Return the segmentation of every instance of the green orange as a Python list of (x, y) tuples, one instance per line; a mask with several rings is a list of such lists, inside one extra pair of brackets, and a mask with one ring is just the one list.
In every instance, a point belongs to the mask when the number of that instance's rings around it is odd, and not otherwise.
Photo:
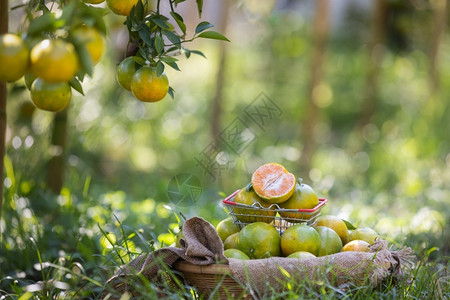
[(309, 252), (317, 256), (320, 248), (321, 242), (320, 236), (318, 232), (313, 228), (305, 224), (297, 224), (288, 228), (283, 234), (281, 238), (281, 248), (282, 252), (286, 257), (295, 252), (302, 251)]
[(220, 221), (216, 227), (216, 229), (223, 243), (227, 239), (231, 234), (239, 232), (239, 228), (235, 223), (234, 225), (232, 217), (228, 217)]
[(238, 234), (238, 249), (242, 251), (250, 257), (250, 258), (255, 259), (265, 258), (275, 256), (280, 256), (281, 252), (280, 245), (280, 236), (277, 230), (272, 226), (266, 223), (262, 222), (256, 222), (245, 226)]
[(293, 194), (296, 183), (295, 176), (287, 171), (283, 166), (277, 163), (268, 163), (259, 167), (252, 175), (251, 181), (253, 188), (258, 196), (270, 203), (281, 203), (289, 199), (289, 197)]
[(234, 233), (227, 237), (224, 242), (224, 249), (236, 249), (238, 248), (239, 236), (239, 232), (235, 233)]
[[(319, 204), (319, 199), (317, 195), (313, 189), (308, 185), (301, 182), (300, 178), (296, 184), (294, 192), (288, 200), (284, 202), (279, 204), (280, 208), (285, 209), (311, 209), (315, 207)], [(300, 222), (303, 220), (309, 220), (311, 216), (310, 214), (304, 214), (297, 212), (280, 212), (281, 217), (286, 219), (290, 222)]]
[(26, 45), (19, 36), (10, 33), (0, 34), (0, 81), (13, 82), (21, 78), (25, 73), (27, 69), (29, 62), (29, 51)]
[(54, 83), (45, 81), (41, 78), (37, 78), (32, 84), (30, 92), (32, 102), (34, 103), (36, 107), (40, 109), (49, 111), (54, 112), (60, 111), (67, 107), (70, 101), (71, 97), (71, 89), (68, 83), (64, 82)]
[(267, 203), (258, 196), (252, 188), (248, 187), (244, 187), (235, 195), (234, 202), (237, 203), (256, 207), (255, 209), (242, 207), (240, 208), (237, 207), (233, 209), (236, 214), (236, 218), (241, 222), (246, 223), (259, 222), (263, 222), (270, 223), (274, 218), (276, 213), (274, 209), (270, 209), (271, 203)]
[(132, 7), (136, 5), (138, 2), (138, 0), (106, 0), (107, 5), (115, 14), (127, 16), (130, 14)]
[(338, 234), (341, 239), (343, 246), (348, 240), (348, 230), (346, 225), (344, 221), (341, 219), (335, 216), (331, 215), (322, 215), (317, 218), (315, 223), (314, 226), (323, 226), (328, 227), (332, 229)]
[(136, 63), (133, 57), (126, 57), (118, 66), (116, 72), (116, 78), (120, 86), (129, 91), (131, 91), (131, 81), (134, 74), (140, 66)]
[(303, 251), (297, 251), (287, 256), (287, 258), (298, 258), (296, 259), (311, 258), (316, 257), (315, 255), (309, 252)]
[(369, 248), (370, 244), (365, 241), (359, 240), (353, 240), (344, 245), (342, 249), (341, 248), (341, 252), (351, 251), (362, 252), (369, 252)]
[(250, 260), (249, 256), (247, 255), (243, 252), (237, 249), (228, 249), (224, 251), (224, 253), (225, 257), (230, 258), (234, 258), (242, 260)]
[(361, 240), (365, 241), (370, 244), (373, 244), (378, 237), (379, 239), (379, 235), (374, 229), (367, 227), (363, 227), (361, 228), (357, 228), (350, 233), (349, 236), (348, 240), (350, 241), (357, 240)]
[(323, 256), (332, 254), (337, 253), (342, 249), (342, 242), (339, 236), (335, 231), (330, 228), (323, 226), (319, 226), (315, 228), (316, 230), (319, 234), (321, 239), (321, 243), (320, 248), (318, 254), (318, 256)]
[(155, 68), (149, 66), (145, 66), (135, 72), (132, 78), (131, 83), (131, 90), (134, 96), (138, 99), (144, 102), (156, 102), (161, 100), (167, 95), (169, 88), (169, 84), (167, 76), (163, 73), (159, 76), (158, 76)]

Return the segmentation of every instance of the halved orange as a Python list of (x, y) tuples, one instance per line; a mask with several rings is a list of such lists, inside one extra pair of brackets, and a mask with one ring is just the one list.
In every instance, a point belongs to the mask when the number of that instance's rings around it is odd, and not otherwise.
[(253, 174), (251, 180), (253, 188), (257, 195), (269, 203), (281, 203), (289, 199), (295, 190), (296, 180), (294, 175), (290, 173), (281, 165), (277, 163), (268, 163), (259, 167)]

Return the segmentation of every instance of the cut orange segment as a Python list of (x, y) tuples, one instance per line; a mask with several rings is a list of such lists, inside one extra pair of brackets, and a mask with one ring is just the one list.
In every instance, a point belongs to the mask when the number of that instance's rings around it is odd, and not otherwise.
[(293, 193), (295, 188), (296, 182), (295, 176), (287, 171), (283, 166), (277, 163), (269, 163), (261, 166), (253, 173), (251, 181), (254, 190), (258, 196), (270, 203), (281, 203), (287, 200)]

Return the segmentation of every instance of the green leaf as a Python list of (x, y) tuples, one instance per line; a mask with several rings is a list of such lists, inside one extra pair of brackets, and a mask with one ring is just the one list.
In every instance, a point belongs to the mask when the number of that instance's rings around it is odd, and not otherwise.
[(84, 96), (85, 95), (81, 84), (80, 81), (75, 78), (73, 78), (68, 82), (70, 86)]
[(45, 31), (52, 31), (56, 28), (55, 23), (56, 23), (56, 19), (54, 15), (49, 13), (41, 16), (31, 21), (28, 30), (28, 34), (33, 35), (44, 32)]
[(207, 31), (199, 34), (198, 37), (210, 39), (222, 40), (226, 41), (230, 42), (229, 41), (226, 37), (219, 33), (214, 31)]
[(201, 56), (205, 58), (206, 58), (206, 57), (203, 52), (196, 50), (190, 50), (190, 52)]
[(134, 56), (132, 57), (135, 62), (139, 65), (141, 65), (139, 66), (145, 65), (146, 61), (146, 60), (141, 57), (138, 56)]
[(170, 86), (169, 87), (168, 94), (170, 95), (173, 100), (174, 98), (174, 91), (175, 93), (174, 89)]
[(143, 4), (141, 0), (139, 0), (135, 6), (132, 8), (135, 10), (134, 13), (135, 18), (139, 19), (137, 20), (142, 20), (144, 17), (144, 8)]
[(196, 0), (197, 6), (199, 17), (200, 19), (202, 15), (203, 4), (203, 0)]
[(93, 71), (93, 65), (91, 57), (87, 49), (84, 45), (76, 45), (76, 50), (81, 63), (82, 68), (85, 72), (87, 74), (92, 77)]
[(164, 44), (162, 39), (160, 35), (158, 33), (155, 38), (155, 48), (158, 54), (161, 54), (164, 50)]
[(181, 71), (178, 66), (175, 62), (166, 62), (167, 66), (168, 65), (174, 69), (178, 71)]
[(196, 28), (195, 31), (196, 35), (197, 34), (209, 28), (215, 27), (214, 26), (214, 25), (208, 22), (204, 21), (200, 23), (199, 23)]
[(164, 71), (165, 67), (163, 63), (160, 61), (159, 60), (156, 66), (157, 76), (161, 76), (161, 75)]
[(188, 49), (183, 49), (183, 51), (187, 59), (189, 59), (191, 55), (191, 51)]
[(343, 219), (342, 220), (346, 225), (348, 230), (354, 230), (357, 228), (349, 222)]
[(249, 192), (250, 192), (253, 187), (252, 184), (252, 182), (249, 182), (246, 187), (246, 191)]
[(167, 63), (172, 62), (170, 63), (175, 62), (179, 60), (174, 57), (168, 56), (163, 56), (165, 57), (161, 57), (161, 60)]
[(150, 31), (148, 27), (147, 26), (143, 26), (138, 32), (139, 36), (147, 45), (151, 47), (153, 46), (153, 42), (152, 40)]
[(170, 31), (163, 30), (162, 32), (173, 44), (178, 46), (181, 47), (181, 41), (179, 37), (177, 35)]
[(76, 1), (71, 1), (63, 8), (61, 17), (59, 19), (66, 21), (64, 22), (69, 22), (73, 17), (79, 10), (77, 10), (77, 6), (76, 6), (78, 2)]
[(182, 17), (178, 13), (174, 12), (170, 12), (170, 14), (174, 19), (183, 33), (184, 34), (186, 34), (186, 26)]
[(158, 18), (152, 18), (152, 20), (156, 25), (162, 29), (168, 29), (170, 28), (168, 24), (166, 23), (167, 22)]

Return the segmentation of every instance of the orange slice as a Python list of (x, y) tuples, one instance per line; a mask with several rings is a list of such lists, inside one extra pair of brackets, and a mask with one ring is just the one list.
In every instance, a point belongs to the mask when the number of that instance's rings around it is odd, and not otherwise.
[(281, 165), (277, 163), (269, 163), (261, 166), (253, 173), (251, 181), (254, 190), (258, 196), (270, 203), (281, 203), (289, 199), (295, 190), (296, 180), (294, 175), (290, 173)]

